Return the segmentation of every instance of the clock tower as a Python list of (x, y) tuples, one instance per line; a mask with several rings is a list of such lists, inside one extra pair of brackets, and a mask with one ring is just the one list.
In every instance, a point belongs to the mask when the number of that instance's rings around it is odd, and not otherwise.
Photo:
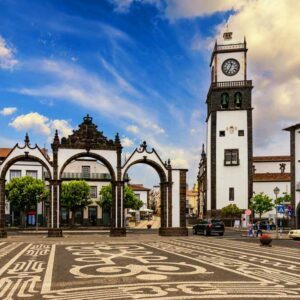
[(252, 129), (252, 102), (251, 98), (252, 88), (252, 81), (247, 80), (247, 47), (245, 38), (242, 42), (234, 41), (232, 32), (225, 32), (221, 40), (216, 42), (212, 53), (210, 65), (211, 71), (211, 82), (206, 101), (207, 109), (207, 209), (208, 213), (215, 215), (217, 211), (230, 204), (235, 204), (241, 209), (248, 209), (249, 201), (253, 194), (252, 183), (252, 158), (253, 154)]

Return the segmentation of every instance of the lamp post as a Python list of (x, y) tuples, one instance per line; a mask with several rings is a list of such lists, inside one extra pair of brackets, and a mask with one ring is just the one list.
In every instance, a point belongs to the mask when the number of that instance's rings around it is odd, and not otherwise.
[(276, 195), (275, 206), (276, 214), (275, 214), (276, 230), (276, 239), (278, 239), (278, 225), (277, 210), (277, 198), (280, 191), (280, 189), (276, 186), (273, 191), (274, 191), (275, 197)]
[(37, 195), (36, 198), (36, 231), (38, 231), (38, 205), (39, 195)]

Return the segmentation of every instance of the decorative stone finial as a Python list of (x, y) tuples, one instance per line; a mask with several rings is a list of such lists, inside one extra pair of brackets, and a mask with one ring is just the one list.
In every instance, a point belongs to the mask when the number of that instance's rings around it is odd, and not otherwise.
[(204, 144), (202, 145), (202, 149), (201, 158), (204, 159), (206, 157), (205, 148)]
[(171, 168), (171, 160), (169, 158), (167, 162), (167, 167), (170, 168)]
[(27, 132), (26, 133), (24, 141), (26, 146), (29, 146), (30, 142), (29, 136)]
[(84, 122), (84, 124), (91, 124), (93, 119), (93, 118), (88, 115), (90, 114), (87, 114), (86, 117), (83, 118)]
[(115, 136), (115, 142), (116, 144), (120, 144), (120, 142), (119, 133), (117, 132)]
[(145, 140), (140, 146), (140, 147), (144, 152), (147, 148), (147, 144)]

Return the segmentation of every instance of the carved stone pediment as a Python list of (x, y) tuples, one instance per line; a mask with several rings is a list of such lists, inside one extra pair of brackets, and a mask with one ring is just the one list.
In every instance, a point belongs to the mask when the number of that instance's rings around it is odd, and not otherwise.
[(91, 117), (88, 115), (83, 118), (83, 122), (79, 126), (78, 130), (73, 130), (73, 134), (69, 135), (68, 138), (61, 138), (60, 148), (75, 149), (84, 149), (88, 150), (93, 149), (100, 149), (115, 150), (117, 147), (116, 143), (112, 140), (107, 139), (103, 134), (103, 132), (98, 130), (96, 125), (93, 122)]

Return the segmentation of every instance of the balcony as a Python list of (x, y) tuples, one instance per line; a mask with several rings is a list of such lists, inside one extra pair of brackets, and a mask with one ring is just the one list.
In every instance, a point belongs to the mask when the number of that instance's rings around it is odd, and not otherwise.
[(246, 87), (252, 87), (252, 80), (248, 80), (244, 81), (237, 81), (219, 82), (214, 82), (211, 84), (211, 88), (213, 89), (224, 88), (229, 88)]
[(109, 173), (80, 173), (68, 172), (64, 172), (62, 175), (62, 179), (79, 179), (96, 180), (111, 180), (111, 177)]

